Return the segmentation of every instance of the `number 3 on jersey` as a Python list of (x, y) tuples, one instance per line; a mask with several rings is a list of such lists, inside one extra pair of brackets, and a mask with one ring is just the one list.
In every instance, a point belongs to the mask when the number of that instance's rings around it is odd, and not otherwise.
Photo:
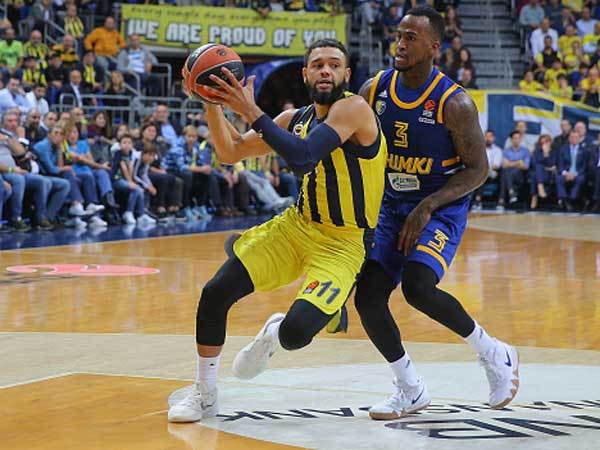
[(407, 135), (408, 123), (399, 121), (395, 121), (394, 125), (395, 127), (395, 134), (396, 140), (395, 138), (393, 142), (396, 147), (408, 148), (408, 137)]

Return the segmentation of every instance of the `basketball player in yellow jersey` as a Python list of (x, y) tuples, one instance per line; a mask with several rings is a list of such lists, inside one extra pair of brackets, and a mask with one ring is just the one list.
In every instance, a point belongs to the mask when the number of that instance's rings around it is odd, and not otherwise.
[(280, 346), (289, 351), (305, 347), (321, 329), (331, 323), (330, 331), (345, 327), (342, 311), (370, 247), (384, 188), (384, 175), (387, 154), (385, 140), (373, 111), (363, 98), (345, 92), (350, 76), (347, 49), (336, 40), (321, 40), (312, 44), (307, 51), (302, 75), (313, 101), (309, 107), (285, 111), (272, 121), (254, 102), (252, 77), (244, 87), (224, 68), (223, 73), (230, 83), (213, 76), (220, 89), (210, 93), (220, 97), (222, 103), (241, 115), (254, 129), (242, 135), (227, 121), (220, 106), (207, 105), (207, 118), (217, 155), (221, 162), (231, 164), (248, 157), (277, 152), (294, 172), (304, 176), (299, 202), (270, 221), (244, 232), (234, 244), (232, 255), (203, 289), (197, 311), (196, 332), (198, 359), (196, 383), (191, 393), (170, 407), (168, 417), (171, 422), (192, 422), (216, 415), (218, 411), (216, 380), (221, 350), (224, 343), (228, 310), (235, 302), (254, 291), (269, 291), (289, 283), (306, 274), (306, 278), (287, 314), (277, 313), (270, 317), (254, 340), (237, 355), (232, 366), (233, 373), (240, 378), (252, 378), (265, 370), (269, 359)]

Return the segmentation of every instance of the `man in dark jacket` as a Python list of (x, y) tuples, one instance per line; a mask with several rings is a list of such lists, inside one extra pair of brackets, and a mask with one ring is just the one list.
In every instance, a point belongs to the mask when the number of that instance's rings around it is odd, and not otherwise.
[(559, 207), (565, 207), (569, 211), (573, 211), (573, 203), (579, 199), (586, 181), (590, 154), (588, 150), (582, 145), (579, 133), (573, 129), (569, 135), (568, 145), (561, 148), (558, 159), (557, 188), (559, 200)]

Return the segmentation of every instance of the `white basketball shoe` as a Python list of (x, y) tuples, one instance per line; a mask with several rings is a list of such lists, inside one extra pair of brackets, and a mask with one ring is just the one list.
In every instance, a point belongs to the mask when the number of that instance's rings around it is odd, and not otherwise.
[(168, 417), (168, 422), (195, 422), (207, 418), (216, 416), (218, 413), (218, 392), (217, 388), (209, 390), (205, 384), (201, 382), (197, 382), (190, 393), (181, 400), (169, 408)]
[(270, 359), (279, 347), (279, 340), (278, 333), (270, 332), (269, 328), (285, 319), (285, 314), (281, 313), (276, 313), (269, 318), (251, 343), (242, 349), (236, 356), (232, 365), (232, 372), (237, 378), (244, 379), (250, 379), (255, 377), (261, 373), (266, 369)]
[(501, 409), (510, 403), (516, 395), (519, 387), (519, 357), (517, 349), (496, 339), (496, 345), (493, 349), (483, 354), (478, 354), (479, 363), (484, 367), (490, 388), (489, 401), (490, 406), (495, 409)]
[(373, 406), (369, 410), (369, 416), (375, 420), (393, 420), (398, 419), (427, 407), (431, 400), (426, 385), (421, 377), (416, 385), (410, 385), (401, 382), (395, 378), (394, 383), (397, 389), (395, 393), (385, 400)]

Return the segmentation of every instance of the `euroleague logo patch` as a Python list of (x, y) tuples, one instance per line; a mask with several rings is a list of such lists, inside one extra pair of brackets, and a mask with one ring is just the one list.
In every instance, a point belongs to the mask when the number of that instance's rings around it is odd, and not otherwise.
[(35, 273), (46, 276), (104, 276), (132, 276), (157, 274), (161, 270), (154, 268), (142, 267), (138, 266), (116, 265), (77, 264), (76, 264), (41, 264), (37, 265), (29, 265), (11, 266), (6, 268), (7, 272), (18, 274), (33, 274)]

